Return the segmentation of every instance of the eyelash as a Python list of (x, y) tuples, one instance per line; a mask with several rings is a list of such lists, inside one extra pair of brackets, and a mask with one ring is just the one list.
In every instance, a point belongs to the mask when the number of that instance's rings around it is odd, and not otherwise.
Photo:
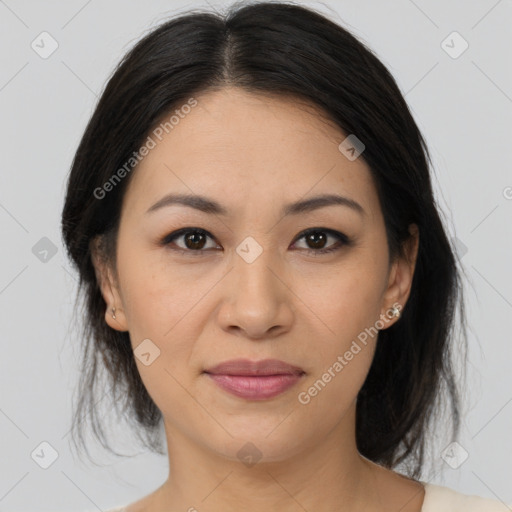
[[(350, 246), (352, 242), (345, 234), (328, 228), (311, 228), (300, 233), (300, 235), (296, 238), (295, 243), (313, 233), (324, 233), (328, 235), (331, 235), (338, 239), (338, 242), (326, 249), (304, 249), (307, 254), (316, 256), (330, 253), (339, 250), (344, 246)], [(161, 240), (160, 245), (167, 246), (171, 244), (176, 239), (186, 234), (191, 233), (203, 235), (209, 237), (213, 240), (215, 238), (208, 232), (199, 228), (187, 227), (189, 228), (183, 228), (167, 235)], [(188, 249), (183, 249), (178, 247), (171, 250), (177, 251), (182, 254), (197, 256), (201, 256), (206, 251), (211, 249), (200, 249), (196, 250)]]

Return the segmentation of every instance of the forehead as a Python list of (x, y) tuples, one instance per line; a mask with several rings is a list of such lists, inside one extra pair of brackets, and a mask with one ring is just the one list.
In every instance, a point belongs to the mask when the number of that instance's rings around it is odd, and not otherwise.
[[(129, 203), (132, 211), (145, 210), (165, 193), (174, 192), (203, 195), (216, 198), (221, 203), (229, 202), (234, 208), (255, 203), (260, 209), (266, 204), (288, 203), (304, 196), (332, 192), (351, 197), (369, 210), (375, 207), (376, 195), (368, 166), (361, 157), (351, 162), (337, 147), (347, 136), (317, 108), (294, 99), (250, 93), (237, 88), (227, 88), (216, 91), (212, 91), (196, 97), (197, 105), (174, 117), (172, 127), (161, 124), (159, 139), (153, 129), (150, 134), (156, 144), (136, 167), (124, 203)], [(171, 113), (163, 118), (164, 122), (171, 117)]]

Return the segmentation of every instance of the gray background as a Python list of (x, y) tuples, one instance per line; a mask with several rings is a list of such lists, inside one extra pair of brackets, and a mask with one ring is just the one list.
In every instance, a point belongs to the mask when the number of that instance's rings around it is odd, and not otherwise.
[[(0, 191), (0, 226), (2, 242), (0, 273), (1, 384), (0, 413), (0, 511), (42, 510), (97, 510), (128, 503), (157, 488), (167, 475), (166, 458), (138, 452), (124, 427), (116, 429), (116, 437), (132, 457), (118, 459), (91, 447), (106, 465), (98, 468), (77, 460), (70, 451), (68, 433), (74, 386), (78, 375), (78, 345), (72, 313), (77, 280), (65, 256), (59, 230), (65, 180), (75, 150), (98, 97), (115, 64), (135, 41), (165, 18), (191, 7), (208, 7), (208, 3), (155, 1), (150, 3), (118, 0), (30, 1), (0, 0), (0, 95), (2, 151)], [(512, 503), (512, 392), (510, 319), (512, 315), (512, 178), (511, 165), (512, 75), (510, 67), (512, 4), (511, 0), (459, 1), (396, 0), (392, 1), (332, 0), (324, 3), (306, 2), (341, 23), (370, 46), (394, 75), (431, 149), (435, 167), (434, 183), (439, 205), (466, 272), (470, 344), (463, 431), (453, 457), (440, 458), (448, 442), (441, 439), (433, 457), (441, 469), (423, 478), (458, 490)], [(44, 60), (30, 45), (45, 30), (58, 42), (58, 49)], [(456, 30), (470, 46), (455, 59), (444, 50), (450, 45), (452, 54), (461, 48), (461, 40), (446, 38)], [(40, 443), (47, 442), (58, 452), (58, 458), (46, 470), (39, 466), (50, 461), (51, 450)], [(210, 2), (219, 10), (229, 2)], [(54, 246), (55, 253), (43, 251)]]

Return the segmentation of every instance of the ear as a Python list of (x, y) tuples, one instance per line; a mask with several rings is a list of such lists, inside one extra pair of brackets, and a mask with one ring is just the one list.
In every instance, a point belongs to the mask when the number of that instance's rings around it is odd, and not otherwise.
[[(114, 273), (110, 263), (105, 255), (105, 251), (103, 245), (104, 240), (101, 234), (92, 240), (90, 244), (91, 259), (95, 270), (96, 278), (104, 300), (106, 304), (105, 317), (106, 323), (113, 329), (120, 331), (127, 331), (127, 324), (122, 300), (117, 281), (114, 277)], [(115, 308), (114, 313), (112, 308)]]
[(381, 318), (385, 319), (386, 328), (390, 326), (399, 319), (391, 316), (389, 312), (395, 306), (401, 313), (404, 308), (410, 294), (418, 252), (419, 242), (419, 230), (417, 224), (410, 224), (409, 229), (410, 237), (405, 241), (403, 249), (403, 255), (398, 256), (392, 265), (389, 275), (388, 285), (383, 298), (383, 303), (385, 310), (381, 312)]

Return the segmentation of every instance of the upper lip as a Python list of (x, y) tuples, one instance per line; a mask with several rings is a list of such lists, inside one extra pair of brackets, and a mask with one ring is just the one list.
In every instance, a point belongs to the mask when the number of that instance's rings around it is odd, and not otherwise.
[(298, 367), (277, 359), (268, 359), (257, 361), (253, 361), (245, 359), (236, 359), (223, 362), (205, 370), (206, 373), (212, 374), (235, 375), (278, 375), (295, 374), (299, 375), (305, 373), (302, 369)]

